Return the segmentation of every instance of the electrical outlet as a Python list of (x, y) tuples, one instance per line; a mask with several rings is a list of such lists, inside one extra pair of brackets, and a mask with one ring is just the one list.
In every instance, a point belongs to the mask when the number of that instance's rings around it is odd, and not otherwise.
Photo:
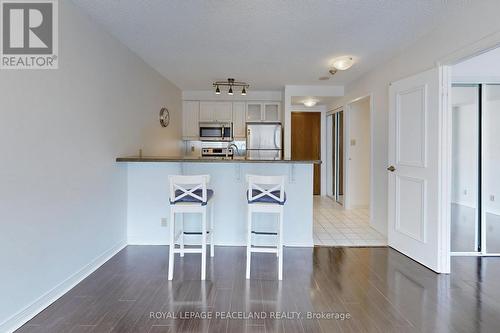
[(468, 192), (467, 193), (467, 189), (464, 189), (463, 194), (466, 196)]
[(167, 218), (161, 218), (161, 227), (167, 227)]
[(495, 201), (495, 197), (492, 193), (492, 195), (490, 195), (490, 201), (494, 202)]
[(191, 152), (194, 152), (195, 150), (195, 148), (193, 144), (191, 147)]

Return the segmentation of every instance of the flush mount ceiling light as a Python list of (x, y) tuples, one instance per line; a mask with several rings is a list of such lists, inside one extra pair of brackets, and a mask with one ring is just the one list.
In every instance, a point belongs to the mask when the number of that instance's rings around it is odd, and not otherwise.
[(312, 107), (316, 105), (317, 103), (317, 101), (315, 100), (307, 100), (302, 103), (307, 107)]
[(345, 57), (340, 57), (333, 60), (331, 65), (334, 69), (339, 70), (346, 70), (350, 68), (354, 63), (353, 58), (349, 56), (343, 56)]
[(240, 87), (242, 88), (241, 93), (241, 95), (246, 95), (247, 93), (247, 89), (249, 88), (249, 84), (245, 82), (238, 82), (233, 78), (228, 78), (227, 81), (219, 81), (213, 82), (213, 87), (217, 88), (216, 89), (215, 92), (216, 94), (220, 94), (220, 86), (227, 86), (229, 87), (228, 91), (228, 95), (232, 95), (234, 94), (233, 89), (233, 87)]
[(329, 80), (330, 77), (336, 74), (339, 70), (341, 71), (349, 69), (354, 63), (354, 61), (352, 57), (348, 56), (344, 56), (344, 57), (335, 58), (331, 63), (331, 67), (329, 71), (330, 76), (323, 76), (318, 79), (321, 80)]

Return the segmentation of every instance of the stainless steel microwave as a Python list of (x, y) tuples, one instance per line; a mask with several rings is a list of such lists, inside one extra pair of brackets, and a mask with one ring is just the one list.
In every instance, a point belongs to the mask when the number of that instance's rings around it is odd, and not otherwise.
[(201, 141), (233, 141), (233, 127), (232, 122), (221, 123), (205, 122), (199, 122), (199, 136)]

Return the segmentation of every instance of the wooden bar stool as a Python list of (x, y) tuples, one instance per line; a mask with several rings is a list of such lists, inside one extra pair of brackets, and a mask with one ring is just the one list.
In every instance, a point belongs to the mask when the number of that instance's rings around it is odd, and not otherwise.
[[(251, 253), (276, 253), (278, 260), (278, 279), (282, 281), (283, 261), (283, 210), (286, 199), (286, 194), (284, 190), (285, 176), (270, 176), (246, 175), (248, 185), (247, 194), (247, 214), (247, 252), (246, 275), (246, 279), (250, 279), (251, 257)], [(277, 232), (260, 232), (253, 229), (252, 224), (252, 213), (265, 213), (278, 214), (279, 218), (278, 221)], [(252, 234), (261, 235), (277, 236), (276, 247), (257, 247), (252, 245)]]
[[(210, 201), (214, 194), (213, 190), (206, 188), (210, 180), (210, 175), (194, 175), (190, 176), (178, 175), (169, 176), (170, 188), (170, 226), (169, 230), (170, 240), (169, 255), (168, 280), (173, 280), (174, 260), (174, 254), (178, 252), (182, 258), (185, 253), (201, 253), (201, 280), (205, 280), (206, 274), (206, 257), (207, 235), (210, 237), (210, 256), (214, 257), (213, 226), (213, 206)], [(201, 214), (201, 232), (184, 232), (184, 219), (181, 220), (179, 231), (175, 234), (175, 217), (176, 213), (180, 214), (189, 213), (197, 213)], [(184, 248), (184, 234), (194, 235), (193, 234), (201, 235), (201, 248)], [(211, 213), (210, 222), (210, 228), (207, 228), (207, 209), (208, 205)], [(179, 243), (179, 248), (174, 247)]]

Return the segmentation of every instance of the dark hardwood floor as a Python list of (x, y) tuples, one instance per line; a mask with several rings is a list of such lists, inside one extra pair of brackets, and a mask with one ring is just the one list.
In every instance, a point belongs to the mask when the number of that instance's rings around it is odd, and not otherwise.
[[(438, 275), (389, 248), (285, 248), (284, 279), (281, 283), (276, 280), (277, 268), (276, 257), (269, 254), (253, 254), (252, 280), (245, 280), (245, 249), (241, 247), (216, 247), (216, 257), (208, 260), (207, 281), (200, 282), (200, 255), (188, 254), (182, 259), (176, 256), (175, 273), (173, 282), (167, 281), (168, 246), (128, 246), (86, 279), (22, 327), (16, 332), (135, 332), (387, 332), (500, 332), (500, 258), (453, 257), (451, 275)], [(307, 312), (326, 315), (348, 316), (348, 319), (307, 319)], [(236, 316), (255, 314), (255, 318), (239, 319), (221, 318), (222, 314)], [(275, 319), (279, 315), (288, 315), (291, 319)], [(212, 314), (211, 320), (195, 317)]]

